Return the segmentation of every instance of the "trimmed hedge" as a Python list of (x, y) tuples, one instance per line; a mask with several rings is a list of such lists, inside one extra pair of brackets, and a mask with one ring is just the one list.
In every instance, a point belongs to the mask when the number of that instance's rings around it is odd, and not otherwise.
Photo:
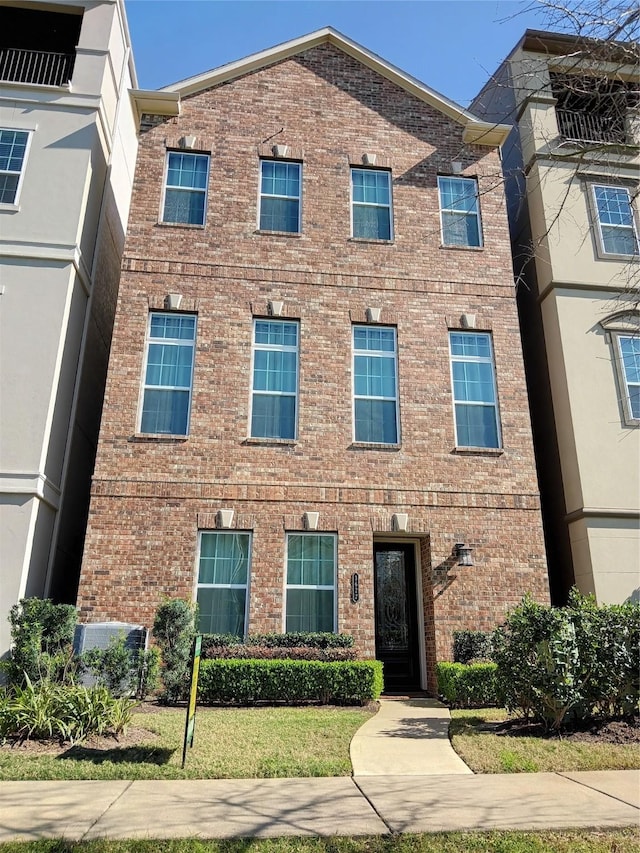
[(251, 704), (258, 702), (312, 702), (324, 704), (362, 704), (378, 698), (383, 688), (382, 665), (379, 661), (341, 661), (333, 662), (290, 660), (267, 660), (210, 659), (201, 661), (198, 690), (198, 701), (204, 704), (226, 703)]
[(467, 630), (453, 631), (453, 653), (454, 661), (465, 664), (475, 660), (490, 660), (492, 656), (493, 645), (492, 640), (492, 632), (475, 631)]
[(336, 661), (355, 660), (357, 656), (356, 650), (352, 648), (321, 648), (309, 646), (293, 647), (270, 647), (250, 645), (234, 645), (230, 646), (209, 646), (201, 656), (206, 659), (232, 659), (281, 660), (288, 659), (326, 661)]
[(438, 689), (438, 693), (443, 696), (446, 702), (453, 707), (489, 707), (503, 704), (498, 695), (498, 689), (496, 676), (497, 666), (493, 663), (479, 663), (469, 664), (445, 662), (439, 662), (436, 666)]
[(318, 632), (288, 632), (285, 633), (250, 634), (247, 639), (247, 645), (267, 647), (294, 647), (333, 648), (352, 648), (354, 644), (354, 639), (352, 635), (342, 633)]

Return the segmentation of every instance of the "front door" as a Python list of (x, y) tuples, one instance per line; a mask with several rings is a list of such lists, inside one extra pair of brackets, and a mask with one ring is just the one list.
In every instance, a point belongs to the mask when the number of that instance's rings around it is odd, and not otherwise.
[(374, 543), (375, 608), (376, 614), (376, 657), (383, 662), (385, 689), (394, 690), (419, 689), (420, 683), (415, 558), (414, 546), (409, 544)]

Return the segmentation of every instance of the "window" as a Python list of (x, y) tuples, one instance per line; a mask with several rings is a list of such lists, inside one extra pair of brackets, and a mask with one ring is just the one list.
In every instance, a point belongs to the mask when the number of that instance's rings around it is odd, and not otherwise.
[(259, 226), (259, 230), (297, 233), (301, 232), (300, 209), (301, 187), (301, 164), (297, 163), (266, 160), (261, 160), (261, 176)]
[(177, 152), (168, 152), (165, 195), (162, 221), (166, 223), (198, 225), (204, 225), (205, 220), (209, 163), (209, 155)]
[(438, 180), (442, 227), (442, 242), (446, 246), (480, 247), (482, 243), (479, 210), (477, 180), (470, 178), (441, 177)]
[(195, 345), (196, 321), (195, 316), (173, 314), (151, 313), (148, 340), (140, 432), (154, 434), (188, 435), (188, 430)]
[(490, 334), (484, 333), (450, 332), (451, 363), (456, 433), (456, 445), (460, 447), (475, 447), (496, 448), (500, 447), (500, 442), (493, 358)]
[(354, 354), (354, 409), (355, 441), (362, 442), (392, 444), (398, 443), (398, 418), (396, 344), (396, 332), (394, 328), (369, 326), (355, 326), (353, 330)]
[(361, 238), (391, 240), (392, 230), (390, 173), (386, 171), (354, 168), (351, 171), (352, 195), (352, 237)]
[(289, 321), (254, 320), (254, 339), (251, 419), (251, 437), (264, 438), (294, 439), (296, 435), (298, 368), (298, 323)]
[(623, 382), (623, 393), (627, 418), (632, 421), (640, 421), (640, 336), (617, 335), (618, 350), (619, 360)]
[(335, 535), (307, 534), (288, 534), (287, 543), (286, 632), (335, 632), (335, 585), (336, 563), (336, 539)]
[(593, 191), (600, 241), (602, 250), (605, 254), (628, 255), (638, 254), (638, 240), (633, 219), (633, 214), (629, 191), (626, 187), (593, 185)]
[(199, 612), (199, 631), (205, 633), (227, 633), (242, 637), (245, 633), (247, 604), (247, 594), (249, 571), (250, 537), (249, 533), (221, 532), (209, 532), (201, 531), (200, 536), (200, 546), (197, 597)]
[(0, 204), (6, 204), (13, 205), (17, 204), (23, 176), (23, 171), (30, 134), (26, 131), (0, 129)]

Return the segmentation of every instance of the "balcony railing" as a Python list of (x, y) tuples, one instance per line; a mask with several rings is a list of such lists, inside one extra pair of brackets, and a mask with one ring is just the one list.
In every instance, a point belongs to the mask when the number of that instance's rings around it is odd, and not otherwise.
[(592, 143), (614, 143), (623, 144), (627, 143), (627, 135), (624, 125), (624, 118), (620, 115), (603, 115), (559, 109), (555, 109), (560, 133), (567, 140)]
[(58, 86), (68, 83), (72, 76), (75, 58), (75, 54), (68, 54), (12, 48), (0, 48), (0, 80), (3, 81)]

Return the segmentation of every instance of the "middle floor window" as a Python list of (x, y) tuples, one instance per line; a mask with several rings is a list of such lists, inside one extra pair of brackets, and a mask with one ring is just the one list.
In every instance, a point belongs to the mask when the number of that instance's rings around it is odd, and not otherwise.
[(336, 540), (335, 534), (307, 534), (289, 533), (287, 537), (286, 604), (286, 632), (334, 632), (336, 623), (335, 610)]
[(251, 414), (251, 437), (266, 438), (294, 439), (296, 435), (298, 380), (298, 323), (294, 321), (254, 320), (254, 329)]
[(250, 533), (201, 531), (200, 542), (197, 598), (199, 617), (198, 631), (204, 633), (227, 633), (242, 637), (245, 633), (248, 594), (247, 593), (249, 572)]
[(390, 173), (382, 170), (351, 168), (352, 194), (352, 235), (356, 238), (387, 240), (392, 240), (392, 223)]
[(259, 226), (259, 230), (282, 232), (297, 233), (301, 231), (301, 163), (266, 160), (261, 160), (261, 171)]
[(355, 441), (360, 442), (391, 444), (398, 444), (398, 407), (397, 382), (396, 329), (389, 327), (366, 326), (353, 326), (353, 343), (354, 433)]

